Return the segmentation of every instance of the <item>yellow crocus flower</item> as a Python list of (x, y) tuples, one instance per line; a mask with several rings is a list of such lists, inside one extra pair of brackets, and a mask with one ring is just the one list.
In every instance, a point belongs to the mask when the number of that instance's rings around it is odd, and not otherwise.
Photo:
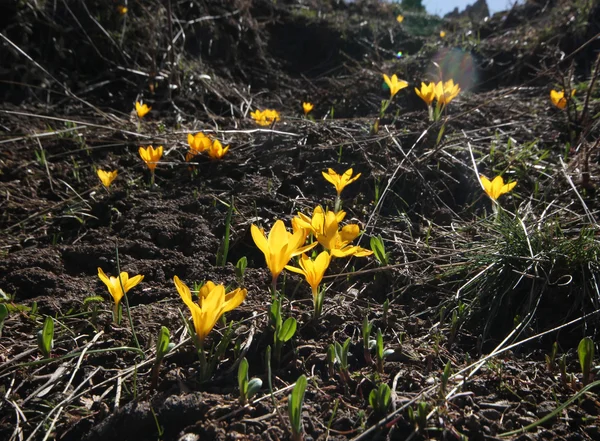
[(423, 83), (422, 81), (420, 90), (416, 88), (415, 89), (416, 94), (429, 106), (430, 106), (435, 98), (435, 83), (431, 82), (428, 84)]
[[(550, 97), (553, 104), (557, 107), (562, 110), (563, 109), (567, 106), (567, 99), (565, 96), (565, 91), (563, 90), (560, 91), (552, 90), (550, 92)], [(576, 93), (575, 89), (573, 89), (571, 93), (571, 98)]]
[(215, 159), (220, 159), (226, 154), (229, 149), (229, 146), (223, 147), (219, 140), (215, 140), (211, 145), (208, 151), (208, 154), (210, 158)]
[[(311, 217), (299, 212), (298, 215), (292, 219), (292, 225), (296, 224), (296, 228), (302, 228), (311, 232), (314, 234), (323, 234), (325, 223), (326, 214), (321, 206), (317, 206), (313, 212), (313, 216)], [(341, 210), (335, 213), (335, 219), (338, 223), (342, 221), (347, 213)], [(331, 213), (328, 210), (327, 213)]]
[(256, 225), (251, 225), (251, 233), (256, 246), (262, 251), (265, 256), (266, 263), (272, 275), (273, 281), (276, 281), (279, 275), (292, 257), (300, 254), (313, 248), (318, 243), (303, 246), (307, 235), (306, 230), (302, 229), (297, 230), (292, 234), (287, 231), (282, 220), (277, 220), (273, 226), (267, 237)]
[(117, 5), (117, 10), (121, 15), (125, 15), (128, 11), (128, 9), (127, 7), (123, 5), (119, 5), (118, 7)]
[(205, 135), (201, 132), (194, 135), (188, 133), (188, 142), (190, 149), (195, 154), (200, 153), (210, 148), (213, 142)]
[(276, 110), (268, 109), (262, 110), (264, 111), (256, 110), (249, 115), (254, 119), (256, 123), (262, 126), (270, 126), (275, 122), (280, 120), (280, 115)]
[(440, 80), (435, 86), (434, 93), (439, 105), (446, 105), (449, 103), (457, 96), (461, 89), (460, 90), (459, 84), (454, 84), (454, 81), (451, 79), (443, 83)]
[(403, 80), (399, 80), (396, 74), (393, 74), (391, 78), (387, 75), (383, 74), (384, 81), (388, 86), (390, 90), (391, 98), (395, 96), (398, 91), (408, 86), (407, 82)]
[(120, 272), (120, 278), (112, 276), (108, 277), (99, 266), (98, 268), (98, 275), (101, 280), (107, 287), (110, 294), (113, 298), (115, 305), (114, 304), (115, 317), (118, 317), (118, 311), (119, 305), (124, 295), (132, 288), (139, 284), (144, 279), (144, 275), (137, 275), (131, 278), (130, 279), (127, 272)]
[(206, 337), (214, 327), (221, 315), (238, 307), (244, 300), (247, 293), (246, 289), (238, 289), (226, 295), (224, 285), (216, 285), (211, 282), (206, 284), (207, 288), (200, 297), (199, 304), (193, 301), (190, 289), (176, 276), (174, 276), (174, 282), (177, 290), (185, 304), (187, 305), (191, 312), (197, 338), (200, 345), (204, 343)]
[(515, 181), (505, 184), (501, 176), (496, 177), (491, 181), (481, 174), (480, 179), (481, 183), (486, 193), (492, 200), (496, 201), (502, 194), (510, 192), (516, 185), (518, 181)]
[(304, 275), (306, 280), (311, 287), (312, 291), (313, 299), (316, 299), (318, 292), (318, 288), (322, 281), (325, 272), (330, 264), (331, 258), (330, 254), (326, 251), (322, 251), (313, 262), (306, 254), (302, 254), (299, 261), (300, 269), (289, 265), (285, 265), (285, 268), (293, 272)]
[(398, 23), (402, 23), (404, 20), (404, 16), (400, 14), (396, 17), (396, 19)]
[(163, 146), (160, 146), (156, 149), (151, 146), (146, 147), (148, 148), (139, 147), (139, 152), (140, 156), (147, 166), (153, 174), (158, 163), (162, 156), (163, 152)]
[(358, 246), (352, 246), (351, 243), (360, 233), (360, 227), (355, 224), (350, 224), (345, 226), (339, 231), (339, 223), (345, 216), (345, 212), (341, 211), (336, 213), (332, 211), (323, 212), (321, 207), (317, 207), (311, 221), (312, 230), (317, 240), (323, 247), (329, 251), (332, 257), (346, 257), (351, 256), (362, 257), (371, 255), (372, 251), (367, 250)]
[(103, 185), (107, 188), (109, 187), (117, 176), (117, 170), (111, 171), (106, 171), (99, 169), (98, 168), (97, 173), (97, 174)]
[(141, 104), (140, 102), (136, 101), (135, 106), (136, 111), (138, 116), (140, 119), (144, 117), (151, 109), (151, 107), (150, 107), (145, 104)]
[(327, 172), (322, 172), (323, 177), (329, 182), (334, 185), (336, 189), (338, 197), (340, 196), (343, 189), (348, 185), (352, 183), (358, 179), (362, 175), (359, 173), (352, 178), (353, 170), (352, 168), (345, 171), (342, 175), (338, 175), (333, 169), (329, 168)]
[[(228, 312), (236, 308), (240, 305), (245, 298), (247, 294), (247, 290), (245, 289), (238, 288), (225, 294), (225, 300), (223, 313)], [(198, 293), (199, 300), (198, 301), (199, 306), (202, 307), (202, 303), (203, 299), (207, 298), (212, 291), (218, 286), (220, 286), (209, 280), (205, 282), (199, 290)]]
[(312, 103), (308, 102), (303, 102), (302, 105), (305, 116), (310, 112), (313, 110), (314, 106)]
[(446, 31), (442, 30), (439, 34), (441, 38), (445, 38), (447, 34)]

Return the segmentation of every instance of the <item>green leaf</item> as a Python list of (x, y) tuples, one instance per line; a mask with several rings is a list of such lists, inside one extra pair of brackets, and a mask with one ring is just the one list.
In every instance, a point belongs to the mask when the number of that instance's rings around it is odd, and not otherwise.
[(295, 318), (289, 317), (283, 324), (278, 334), (278, 339), (282, 342), (286, 342), (292, 338), (296, 331), (297, 323)]
[(237, 262), (235, 272), (236, 270), (236, 275), (239, 279), (243, 279), (247, 265), (247, 260), (246, 256), (242, 256)]
[(383, 265), (387, 265), (387, 257), (383, 240), (381, 236), (371, 237), (370, 242), (371, 249), (379, 263)]
[(263, 383), (261, 379), (259, 378), (253, 378), (248, 382), (247, 387), (247, 396), (249, 399), (253, 397), (261, 388)]
[(5, 319), (7, 318), (9, 314), (8, 309), (6, 305), (2, 303), (0, 303), (0, 338), (2, 335), (2, 330)]
[(580, 342), (578, 346), (578, 354), (581, 367), (583, 375), (583, 383), (586, 384), (589, 382), (592, 363), (594, 355), (594, 344), (591, 338), (585, 336)]
[(248, 371), (249, 365), (247, 360), (245, 357), (241, 359), (238, 369), (238, 382), (240, 393), (240, 395), (246, 397), (248, 390)]
[(169, 329), (162, 325), (160, 330), (159, 330), (156, 347), (156, 362), (160, 362), (163, 358), (170, 350), (170, 333)]
[(302, 431), (302, 422), (301, 415), (307, 381), (305, 375), (301, 375), (296, 382), (292, 392), (289, 396), (288, 409), (288, 413), (292, 427), (292, 431), (296, 434), (300, 434)]
[(44, 357), (48, 358), (50, 354), (51, 350), (53, 346), (54, 328), (54, 323), (52, 317), (47, 316), (45, 320), (42, 330), (38, 334), (38, 346)]

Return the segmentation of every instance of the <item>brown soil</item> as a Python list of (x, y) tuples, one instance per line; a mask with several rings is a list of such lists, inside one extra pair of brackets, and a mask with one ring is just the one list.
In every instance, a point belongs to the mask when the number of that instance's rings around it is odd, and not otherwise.
[[(542, 418), (583, 388), (576, 348), (581, 337), (597, 332), (597, 296), (582, 279), (566, 285), (559, 269), (542, 291), (530, 278), (508, 287), (510, 300), (491, 316), (491, 300), (468, 300), (470, 315), (454, 331), (449, 320), (467, 273), (451, 271), (467, 261), (468, 250), (484, 237), (479, 221), (492, 210), (475, 177), (471, 153), (486, 174), (511, 167), (518, 172), (516, 193), (503, 196), (502, 206), (515, 213), (536, 192), (535, 202), (555, 200), (581, 219), (598, 208), (594, 182), (575, 182), (584, 199), (576, 198), (558, 163), (564, 157), (573, 176), (579, 168), (578, 150), (564, 148), (569, 139), (565, 115), (551, 105), (547, 94), (561, 72), (570, 72), (575, 82), (589, 80), (599, 42), (588, 42), (600, 30), (596, 5), (577, 18), (571, 2), (528, 3), (480, 24), (444, 20), (429, 35), (415, 35), (396, 23), (397, 5), (357, 2), (211, 0), (173, 3), (176, 69), (169, 66), (166, 2), (130, 2), (126, 28), (114, 5), (98, 1), (38, 6), (29, 1), (10, 7), (0, 23), (1, 33), (21, 51), (4, 42), (0, 56), (9, 62), (1, 73), (0, 146), (0, 288), (10, 311), (0, 337), (0, 439), (119, 440), (290, 439), (287, 399), (291, 386), (302, 373), (309, 378), (303, 413), (304, 439), (392, 439), (489, 440)], [(285, 291), (284, 315), (298, 319), (298, 332), (284, 347), (282, 362), (272, 370), (273, 397), (269, 394), (265, 350), (274, 340), (268, 317), (270, 275), (249, 231), (253, 223), (269, 229), (277, 218), (288, 222), (297, 212), (311, 213), (317, 204), (333, 207), (335, 192), (320, 173), (330, 167), (341, 173), (351, 167), (362, 177), (343, 191), (343, 209), (365, 232), (359, 243), (368, 249), (370, 237), (383, 236), (391, 265), (382, 266), (372, 257), (335, 260), (328, 272), (324, 311), (318, 324), (311, 320), (310, 287), (291, 272), (279, 284)], [(262, 378), (263, 387), (251, 405), (238, 404), (237, 353), (231, 347), (209, 382), (198, 382), (199, 360), (178, 312), (189, 315), (172, 282), (175, 274), (189, 285), (206, 279), (238, 287), (235, 264), (244, 255), (249, 262), (242, 285), (249, 291), (246, 301), (226, 317), (234, 322), (235, 340), (249, 361), (250, 375)], [(413, 91), (437, 58), (453, 65), (452, 55), (472, 66), (472, 86), (451, 103), (439, 143), (440, 123), (429, 123), (425, 107)], [(600, 440), (598, 397), (585, 394), (555, 418), (516, 439)], [(458, 386), (446, 400), (438, 384), (447, 361), (455, 374), (493, 351), (513, 329), (515, 317), (524, 315), (524, 298), (539, 288), (542, 298), (531, 321), (510, 342), (526, 339), (591, 313), (574, 325), (547, 333), (484, 361), (463, 385), (454, 375), (445, 393)], [(134, 328), (145, 356), (112, 348), (136, 346), (127, 318), (119, 325), (112, 323), (110, 298), (96, 268), (116, 275), (116, 248), (122, 270), (145, 278), (128, 296)], [(365, 315), (383, 332), (385, 346), (394, 349), (381, 374), (365, 360), (360, 330)], [(221, 161), (198, 156), (195, 165), (186, 164), (187, 133), (201, 130), (232, 147)], [(330, 376), (326, 356), (329, 345), (351, 338), (350, 383), (344, 386), (339, 375)], [(177, 347), (162, 363), (157, 389), (150, 386), (157, 330), (167, 326)], [(381, 101), (390, 95), (382, 84), (382, 73), (395, 73), (412, 84), (398, 94), (374, 131)], [(139, 145), (165, 146), (153, 188), (137, 152)], [(35, 340), (46, 315), (55, 318), (54, 346), (50, 362), (43, 362)], [(368, 395), (381, 381), (394, 388), (389, 416), (374, 413)], [(248, 114), (256, 108), (276, 108), (283, 116), (273, 129), (258, 127)], [(216, 266), (230, 201), (235, 205), (227, 265)], [(535, 145), (509, 163), (494, 159), (491, 145), (504, 152), (509, 139), (521, 147), (535, 140)], [(573, 378), (568, 381), (544, 360), (555, 340)], [(422, 401), (433, 411), (425, 427), (416, 426), (409, 413)], [(153, 107), (138, 129), (131, 107), (139, 97)], [(120, 171), (109, 191), (99, 184), (96, 168)], [(314, 102), (314, 121), (302, 117), (301, 101)], [(216, 342), (225, 329), (219, 324), (208, 340)], [(598, 113), (598, 100), (591, 98), (590, 116)], [(598, 160), (594, 151), (589, 162), (593, 176)], [(374, 200), (389, 184), (382, 204)], [(448, 39), (438, 38), (439, 29), (448, 29)], [(586, 139), (599, 136), (595, 125)], [(597, 261), (587, 263), (596, 276)], [(85, 349), (89, 354), (64, 359)]]

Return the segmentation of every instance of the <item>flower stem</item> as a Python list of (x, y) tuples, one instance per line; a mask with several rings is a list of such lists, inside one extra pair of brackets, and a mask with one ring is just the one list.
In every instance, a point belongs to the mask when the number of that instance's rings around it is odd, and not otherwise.
[(335, 202), (334, 211), (336, 214), (340, 211), (341, 207), (341, 198), (339, 193), (336, 197)]
[(121, 277), (120, 262), (119, 258), (118, 245), (116, 245), (116, 258), (117, 272), (119, 275), (119, 281), (125, 302), (127, 314), (132, 332), (133, 338), (136, 346), (142, 353), (142, 357), (145, 358), (145, 355), (142, 350), (138, 340), (137, 335), (135, 331), (130, 310), (130, 306), (129, 306), (127, 293), (125, 291), (123, 283)]

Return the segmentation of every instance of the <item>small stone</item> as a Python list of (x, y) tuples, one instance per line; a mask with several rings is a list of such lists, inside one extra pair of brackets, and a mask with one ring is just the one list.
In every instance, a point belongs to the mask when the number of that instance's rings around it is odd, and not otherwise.
[(495, 409), (485, 409), (481, 411), (481, 413), (485, 418), (489, 420), (496, 421), (500, 420), (502, 416), (501, 412)]
[(199, 441), (200, 438), (199, 435), (190, 433), (186, 433), (179, 438), (178, 441)]

